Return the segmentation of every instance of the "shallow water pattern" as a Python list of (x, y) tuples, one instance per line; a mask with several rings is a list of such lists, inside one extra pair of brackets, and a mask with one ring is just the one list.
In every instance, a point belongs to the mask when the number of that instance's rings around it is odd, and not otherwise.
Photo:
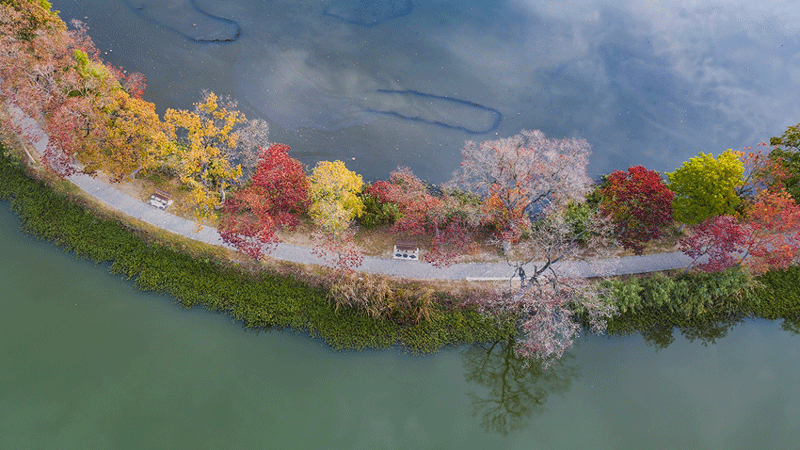
[[(170, 0), (156, 4), (147, 0), (58, 0), (53, 3), (66, 17), (87, 17), (93, 36), (113, 63), (144, 72), (150, 79), (148, 97), (163, 107), (189, 107), (203, 88), (234, 96), (247, 113), (271, 121), (274, 140), (291, 145), (296, 156), (311, 166), (321, 159), (342, 159), (368, 179), (385, 178), (396, 165), (408, 165), (424, 178), (444, 182), (458, 165), (465, 139), (480, 140), (515, 134), (521, 129), (541, 129), (550, 137), (585, 137), (594, 147), (590, 172), (597, 174), (639, 163), (660, 171), (671, 170), (698, 153), (752, 146), (798, 121), (800, 106), (794, 99), (800, 79), (800, 9), (777, 0), (756, 3), (743, 0), (721, 3), (704, 0), (659, 3), (624, 0), (545, 2), (530, 0), (383, 0), (323, 0), (311, 2), (276, 0)], [(233, 23), (241, 31), (233, 43), (199, 43), (231, 36)], [(408, 95), (390, 95), (386, 93), (416, 92), (426, 95), (428, 101)], [(142, 11), (126, 6), (143, 5)]]
[(233, 20), (215, 16), (208, 13), (198, 7), (195, 0), (123, 0), (140, 18), (170, 29), (183, 37), (197, 43), (215, 43), (234, 42), (239, 36), (241, 31), (239, 25)]

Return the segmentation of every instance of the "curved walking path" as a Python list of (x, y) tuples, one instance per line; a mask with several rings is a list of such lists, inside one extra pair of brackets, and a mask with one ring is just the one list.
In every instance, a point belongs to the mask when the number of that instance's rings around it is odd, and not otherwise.
[[(215, 228), (204, 226), (198, 233), (196, 223), (161, 210), (130, 196), (103, 182), (84, 174), (78, 174), (67, 177), (71, 182), (99, 201), (125, 214), (184, 237), (214, 245), (234, 248), (222, 242)], [(362, 264), (357, 270), (365, 272), (412, 279), (489, 281), (510, 280), (514, 274), (514, 268), (503, 262), (469, 263), (457, 263), (445, 268), (438, 268), (420, 261), (407, 261), (365, 256)], [(653, 272), (690, 267), (692, 260), (681, 252), (665, 253), (587, 261), (565, 261), (554, 264), (554, 270), (566, 277), (595, 277)], [(326, 265), (323, 260), (311, 253), (310, 247), (281, 243), (267, 256), (274, 259), (303, 264)], [(33, 120), (22, 118), (12, 112), (18, 124), (39, 131), (37, 140), (30, 142), (41, 155), (48, 144), (48, 138)], [(536, 261), (524, 266), (525, 272), (532, 273)]]

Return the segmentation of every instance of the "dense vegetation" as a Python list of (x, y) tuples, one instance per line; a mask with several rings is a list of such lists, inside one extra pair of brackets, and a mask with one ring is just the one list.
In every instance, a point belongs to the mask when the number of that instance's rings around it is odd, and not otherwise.
[(603, 286), (608, 289), (607, 296), (615, 298), (621, 314), (609, 319), (608, 332), (612, 334), (628, 334), (639, 332), (654, 346), (662, 348), (668, 346), (673, 340), (673, 330), (677, 328), (688, 339), (699, 339), (705, 343), (713, 343), (715, 339), (723, 337), (732, 326), (748, 318), (783, 319), (783, 328), (795, 332), (800, 332), (800, 267), (794, 266), (786, 270), (776, 269), (754, 278), (737, 266), (719, 272), (685, 272), (669, 276), (661, 273), (604, 281)]
[(187, 308), (197, 305), (228, 314), (246, 327), (261, 330), (275, 328), (309, 332), (310, 336), (320, 337), (336, 349), (384, 348), (399, 345), (413, 352), (431, 352), (445, 345), (506, 340), (514, 335), (513, 323), (500, 327), (495, 319), (481, 316), (474, 307), (458, 308), (445, 308), (436, 303), (427, 320), (399, 322), (390, 318), (374, 318), (352, 308), (336, 308), (327, 300), (325, 291), (307, 286), (292, 278), (264, 273), (252, 274), (199, 255), (192, 255), (154, 240), (119, 222), (91, 210), (78, 199), (57, 193), (41, 181), (28, 177), (22, 164), (3, 148), (0, 152), (0, 199), (11, 201), (12, 208), (19, 216), (25, 231), (42, 239), (50, 240), (79, 257), (90, 259), (98, 263), (110, 263), (109, 270), (133, 280), (139, 289), (169, 294)]

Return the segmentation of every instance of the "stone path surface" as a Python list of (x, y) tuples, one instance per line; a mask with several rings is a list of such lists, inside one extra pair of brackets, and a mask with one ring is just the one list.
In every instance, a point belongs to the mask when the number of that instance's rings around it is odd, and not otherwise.
[[(176, 234), (210, 244), (232, 248), (222, 242), (215, 228), (205, 226), (198, 232), (195, 222), (178, 217), (134, 198), (101, 181), (84, 174), (78, 174), (67, 177), (71, 182), (101, 202), (128, 215)], [(362, 264), (357, 270), (369, 273), (380, 274), (411, 279), (488, 281), (510, 280), (514, 274), (514, 268), (504, 262), (488, 263), (458, 263), (445, 268), (438, 268), (420, 261), (408, 261), (374, 257), (364, 257)], [(568, 261), (555, 264), (553, 269), (563, 276), (593, 277), (652, 272), (690, 267), (692, 260), (681, 252), (656, 254), (587, 261)], [(325, 265), (324, 261), (312, 253), (309, 247), (281, 243), (269, 254), (271, 258), (303, 264)], [(12, 113), (16, 122), (29, 130), (33, 130), (36, 137), (31, 143), (41, 155), (48, 144), (48, 138), (31, 119), (23, 118), (12, 108)], [(526, 272), (532, 273), (535, 261), (523, 267)]]

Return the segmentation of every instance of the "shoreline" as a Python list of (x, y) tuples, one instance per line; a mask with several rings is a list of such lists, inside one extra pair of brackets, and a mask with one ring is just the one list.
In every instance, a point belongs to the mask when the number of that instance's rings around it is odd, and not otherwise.
[(59, 192), (45, 182), (26, 173), (29, 169), (24, 161), (10, 157), (4, 144), (0, 153), (0, 200), (10, 201), (12, 209), (19, 217), (24, 232), (49, 241), (83, 259), (109, 264), (109, 272), (132, 281), (139, 290), (167, 294), (185, 309), (198, 306), (227, 315), (247, 328), (258, 330), (289, 329), (322, 339), (334, 349), (382, 349), (396, 347), (412, 353), (434, 353), (440, 348), (451, 345), (513, 340), (515, 332), (514, 322), (481, 315), (475, 306), (459, 306), (445, 294), (437, 294), (438, 301), (431, 306), (430, 316), (425, 320), (415, 320), (411, 311), (397, 311), (395, 315), (376, 318), (357, 308), (336, 308), (323, 289), (304, 282), (300, 275), (268, 270), (250, 271), (210, 252), (208, 248), (188, 248), (181, 241), (170, 242), (121, 221), (114, 214), (88, 204), (78, 194)]
[[(153, 207), (118, 190), (113, 186), (88, 175), (77, 173), (66, 178), (90, 196), (123, 214), (183, 237), (228, 249), (236, 250), (223, 242), (215, 228), (206, 225), (197, 233), (197, 223), (171, 214), (166, 211)], [(514, 279), (514, 268), (505, 263), (456, 263), (442, 269), (421, 261), (402, 261), (365, 255), (362, 265), (356, 268), (357, 272), (416, 280), (433, 280), (497, 281)], [(691, 267), (692, 259), (680, 252), (628, 256), (601, 260), (557, 262), (554, 267), (562, 276), (592, 278), (660, 272)], [(280, 242), (275, 250), (266, 255), (268, 259), (305, 265), (326, 266), (325, 261), (313, 254), (310, 247)], [(36, 122), (29, 118), (20, 116), (21, 111), (12, 107), (9, 112), (17, 126), (29, 128), (35, 137), (31, 139), (14, 133), (19, 140), (31, 145), (40, 156), (50, 140)], [(533, 266), (543, 264), (535, 261), (522, 266), (527, 271), (533, 271)]]
[[(0, 195), (5, 200), (13, 199), (12, 208), (20, 217), (25, 231), (51, 241), (82, 258), (111, 263), (110, 273), (124, 275), (140, 289), (168, 294), (186, 309), (199, 304), (210, 310), (225, 313), (249, 329), (290, 329), (321, 338), (334, 349), (388, 348), (397, 346), (413, 353), (433, 353), (443, 346), (512, 340), (517, 332), (512, 320), (480, 315), (475, 304), (461, 303), (482, 284), (465, 282), (460, 276), (448, 280), (445, 289), (436, 289), (437, 301), (432, 318), (420, 321), (404, 310), (393, 316), (370, 317), (369, 313), (359, 308), (336, 308), (319, 286), (313, 283), (314, 275), (261, 264), (254, 270), (213, 253), (215, 248), (224, 251), (222, 246), (193, 248), (181, 240), (158, 235), (164, 228), (116, 209), (93, 193), (104, 191), (134, 203), (144, 213), (163, 221), (171, 219), (183, 221), (194, 235), (195, 223), (172, 215), (122, 193), (105, 183), (84, 175), (78, 177), (78, 184), (66, 183), (58, 189), (23, 172), (34, 171), (20, 151), (15, 164), (3, 155), (1, 166), (13, 166), (30, 182), (42, 186), (34, 196), (59, 197), (67, 216), (78, 215), (83, 223), (76, 231), (52, 207), (51, 200), (45, 201), (46, 206), (37, 206), (35, 199), (26, 198), (20, 207), (13, 192)], [(686, 274), (670, 277), (657, 273), (650, 284), (643, 280), (639, 306), (609, 320), (608, 333), (612, 335), (639, 333), (656, 346), (676, 329), (711, 341), (745, 318), (784, 319), (784, 329), (800, 329), (800, 265), (786, 271), (772, 271), (759, 278), (755, 286), (744, 291), (729, 292), (724, 286), (726, 274)], [(683, 284), (688, 290), (686, 296), (677, 290), (671, 305), (651, 302), (662, 281)], [(124, 245), (94, 229), (98, 223), (124, 235)], [(395, 267), (418, 267), (429, 273), (425, 263), (382, 259)], [(423, 281), (397, 276), (392, 279), (401, 289)], [(636, 260), (654, 255), (618, 258), (641, 268)], [(204, 232), (214, 240), (220, 239), (212, 227), (204, 227)], [(454, 266), (475, 268), (478, 263), (463, 263)], [(133, 224), (140, 220), (146, 224), (143, 230)], [(625, 280), (612, 288), (625, 290)], [(485, 277), (495, 282), (502, 277)], [(502, 268), (510, 272), (507, 265), (497, 264)], [(41, 222), (38, 228), (30, 222)]]

